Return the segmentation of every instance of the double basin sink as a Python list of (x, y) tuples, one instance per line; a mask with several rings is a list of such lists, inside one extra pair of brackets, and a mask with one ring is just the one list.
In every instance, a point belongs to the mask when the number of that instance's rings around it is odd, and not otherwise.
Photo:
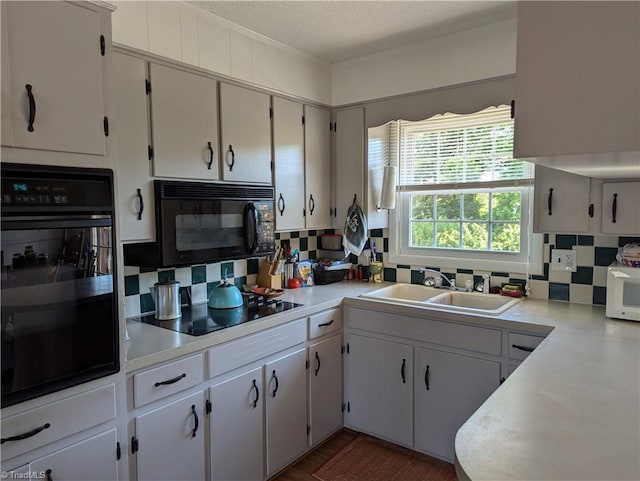
[(488, 315), (499, 315), (520, 301), (522, 299), (497, 295), (441, 289), (412, 284), (404, 284), (400, 283), (360, 295), (360, 297), (437, 309), (447, 311)]

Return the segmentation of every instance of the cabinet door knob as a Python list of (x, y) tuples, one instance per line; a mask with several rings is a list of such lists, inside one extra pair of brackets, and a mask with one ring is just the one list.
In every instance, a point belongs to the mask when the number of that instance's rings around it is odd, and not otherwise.
[(211, 170), (214, 158), (214, 152), (210, 140), (208, 143), (207, 141), (208, 147), (208, 149), (210, 153), (210, 156), (208, 164), (208, 170)]
[(144, 204), (143, 197), (141, 193), (141, 189), (139, 188), (138, 187), (137, 192), (139, 206), (138, 210), (137, 217), (138, 220), (142, 220), (142, 216), (144, 209)]
[(430, 366), (428, 365), (426, 365), (426, 369), (424, 378), (426, 390), (430, 390), (429, 381), (429, 376)]
[(309, 205), (310, 215), (313, 215), (313, 212), (315, 208), (315, 200), (314, 200), (312, 195), (310, 193), (308, 204)]
[(252, 380), (252, 389), (255, 389), (256, 396), (253, 402), (253, 408), (256, 408), (258, 403), (260, 394), (259, 389), (256, 383), (256, 379)]
[(281, 192), (279, 195), (278, 204), (278, 209), (281, 216), (283, 215), (285, 208), (285, 201), (283, 196)]
[(315, 377), (316, 376), (317, 376), (320, 369), (320, 364), (321, 366), (319, 355), (317, 351), (316, 351), (315, 355), (316, 361)]
[(196, 435), (199, 425), (199, 419), (197, 414), (195, 405), (192, 405), (191, 408), (192, 414), (194, 417), (194, 427), (192, 431), (192, 438), (196, 437)]
[(34, 124), (36, 113), (36, 104), (34, 96), (32, 92), (32, 84), (26, 84), (25, 86), (27, 93), (29, 108), (28, 126), (27, 130), (32, 133), (34, 130), (33, 124)]
[[(229, 167), (229, 172), (232, 172), (233, 168), (235, 164), (235, 154), (231, 144), (229, 146), (228, 153), (226, 157), (227, 158), (226, 162), (228, 167)], [(231, 156), (231, 160), (229, 163), (228, 158), (229, 160), (229, 156), (228, 154), (232, 155)]]
[(276, 377), (276, 372), (277, 371), (273, 370), (272, 375), (272, 377), (275, 381), (275, 385), (274, 389), (272, 393), (272, 397), (275, 397), (279, 387), (279, 381), (277, 375)]

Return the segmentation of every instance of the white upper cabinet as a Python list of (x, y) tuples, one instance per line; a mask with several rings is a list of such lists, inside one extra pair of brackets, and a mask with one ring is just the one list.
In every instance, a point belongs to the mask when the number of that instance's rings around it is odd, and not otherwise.
[(305, 225), (304, 210), (305, 194), (305, 186), (303, 180), (305, 175), (304, 162), (304, 127), (302, 122), (303, 112), (302, 104), (274, 96), (273, 103), (274, 174), (275, 184), (275, 196), (277, 212), (276, 217), (276, 227), (278, 231), (297, 230), (304, 229)]
[(602, 187), (602, 233), (609, 234), (640, 235), (640, 181), (633, 182), (618, 182), (620, 183), (608, 182), (604, 183)]
[(143, 1), (116, 1), (117, 8), (112, 16), (113, 23), (112, 30), (113, 42), (118, 43), (139, 49), (145, 51), (149, 51), (149, 36), (147, 6), (147, 2)]
[(591, 227), (595, 206), (596, 202), (591, 202), (591, 178), (541, 166), (536, 166), (534, 186), (534, 232), (549, 233), (561, 232), (572, 233), (586, 233), (591, 231)]
[(301, 104), (274, 96), (273, 103), (274, 169), (276, 205), (278, 211), (276, 223), (277, 229), (281, 231), (291, 230), (327, 228), (331, 226), (330, 209), (331, 172), (330, 167), (330, 114), (328, 110)]
[(148, 117), (147, 96), (145, 92), (145, 83), (147, 76), (147, 63), (142, 59), (118, 53), (113, 54), (116, 115), (114, 124), (117, 142), (117, 175), (120, 234), (121, 240), (153, 240), (155, 233), (153, 187), (150, 175), (150, 163), (148, 157)]
[(305, 127), (305, 189), (306, 229), (330, 228), (331, 224), (330, 212), (331, 206), (331, 171), (330, 148), (330, 112), (326, 109), (305, 105), (304, 109)]
[(517, 52), (514, 157), (522, 158), (597, 153), (640, 151), (640, 44), (639, 40), (640, 2), (559, 2), (518, 2)]
[[(3, 111), (9, 108), (13, 131), (13, 140), (3, 135), (3, 141), (17, 147), (101, 155), (105, 155), (105, 114), (103, 94), (103, 68), (106, 57), (100, 51), (109, 49), (108, 33), (102, 32), (100, 13), (84, 6), (65, 2), (16, 2), (2, 3), (3, 26), (7, 31), (2, 33), (8, 47), (3, 46), (2, 70), (3, 84)], [(7, 120), (3, 112), (3, 128)]]
[(270, 96), (265, 93), (229, 84), (220, 83), (220, 109), (222, 162), (221, 167), (223, 180), (253, 183), (271, 184), (272, 180), (271, 165), (271, 137)]
[(181, 42), (180, 6), (179, 2), (169, 1), (149, 1), (147, 5), (148, 31), (149, 41), (149, 51), (156, 54), (173, 59), (181, 60)]
[(150, 67), (152, 135), (153, 141), (153, 172), (155, 176), (215, 180), (219, 178), (218, 160), (219, 156), (218, 143), (216, 81), (209, 78), (180, 70), (151, 63)]
[(348, 210), (352, 204), (355, 196), (360, 206), (364, 207), (363, 191), (364, 187), (364, 110), (361, 106), (337, 111), (336, 115), (335, 132), (336, 152), (333, 179), (335, 191), (334, 218), (334, 227), (343, 228)]

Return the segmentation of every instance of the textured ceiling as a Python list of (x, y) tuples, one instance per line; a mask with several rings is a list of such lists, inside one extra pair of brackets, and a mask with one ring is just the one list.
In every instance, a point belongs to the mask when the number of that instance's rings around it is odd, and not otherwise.
[(266, 0), (258, 1), (194, 1), (188, 2), (248, 29), (333, 63), (351, 59), (502, 20), (516, 17), (516, 1), (428, 1), (424, 0), (404, 1), (399, 0), (373, 1), (327, 1), (309, 0), (287, 1)]

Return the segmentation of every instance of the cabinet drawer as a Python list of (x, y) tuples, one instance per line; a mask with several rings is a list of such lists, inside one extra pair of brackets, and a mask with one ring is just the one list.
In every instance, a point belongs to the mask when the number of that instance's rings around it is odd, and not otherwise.
[[(2, 454), (3, 462), (16, 456), (111, 420), (115, 418), (115, 386), (111, 384), (106, 386), (33, 409), (2, 420)], [(21, 435), (38, 430), (44, 426), (48, 426), (36, 434), (25, 439), (13, 441), (6, 441), (7, 438)]]
[(197, 355), (163, 365), (137, 374), (133, 376), (134, 396), (134, 400), (135, 408), (178, 392), (200, 383), (203, 379), (203, 363), (202, 354)]
[(524, 360), (544, 339), (544, 337), (508, 332), (508, 341), (509, 359)]
[(332, 332), (340, 330), (342, 327), (342, 316), (341, 309), (332, 309), (310, 316), (308, 319), (309, 339), (313, 339)]
[(208, 351), (208, 374), (210, 378), (258, 360), (303, 342), (306, 340), (306, 321), (301, 319), (238, 339), (213, 348)]

